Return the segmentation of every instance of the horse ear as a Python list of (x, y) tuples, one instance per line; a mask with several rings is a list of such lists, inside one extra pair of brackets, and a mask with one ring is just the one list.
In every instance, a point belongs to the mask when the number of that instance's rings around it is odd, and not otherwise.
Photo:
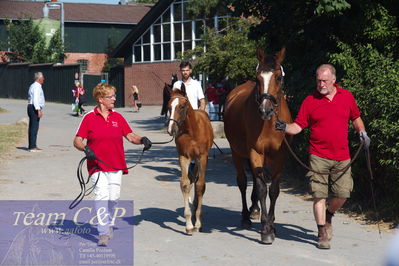
[(187, 93), (186, 95), (186, 88), (184, 83), (182, 81), (180, 91), (183, 96), (186, 97)]
[(257, 58), (259, 62), (263, 62), (264, 58), (265, 58), (265, 54), (263, 49), (259, 47), (257, 49)]
[(286, 49), (284, 46), (276, 55), (276, 61), (278, 64), (282, 64), (280, 63), (284, 60), (285, 56)]

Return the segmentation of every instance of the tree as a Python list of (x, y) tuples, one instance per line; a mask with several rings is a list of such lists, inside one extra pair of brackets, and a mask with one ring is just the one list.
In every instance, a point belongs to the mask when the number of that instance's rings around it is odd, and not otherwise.
[[(399, 108), (397, 98), (399, 91), (399, 14), (399, 7), (394, 0), (301, 0), (297, 1), (285, 0), (206, 0), (208, 6), (204, 9), (195, 12), (212, 12), (220, 5), (230, 6), (234, 17), (257, 17), (261, 23), (252, 26), (247, 38), (260, 41), (267, 51), (275, 51), (284, 46), (288, 49), (284, 63), (286, 91), (291, 97), (289, 104), (294, 116), (304, 98), (315, 89), (314, 77), (316, 68), (323, 63), (330, 62), (336, 65), (338, 82), (354, 94), (362, 111), (362, 116), (372, 140), (371, 151), (375, 179), (378, 206), (386, 218), (399, 224), (399, 131)], [(354, 194), (356, 205), (368, 208), (372, 205), (365, 161), (360, 159), (353, 167), (354, 175), (357, 176)], [(355, 148), (359, 137), (352, 133), (350, 137)], [(202, 0), (192, 0), (193, 6), (199, 7), (203, 6)], [(305, 144), (300, 153), (307, 154)]]
[(256, 56), (256, 47), (258, 42), (254, 40), (248, 40), (247, 35), (252, 24), (249, 20), (241, 18), (232, 18), (228, 20), (227, 27), (222, 29), (217, 32), (212, 28), (206, 27), (204, 31), (205, 33), (202, 37), (204, 42), (206, 54), (203, 46), (198, 46), (192, 51), (186, 51), (182, 57), (184, 60), (195, 58), (196, 63), (193, 68), (194, 73), (207, 73), (212, 80), (221, 80), (228, 78), (232, 84), (236, 84), (241, 83), (246, 80), (254, 78), (257, 61)]
[(65, 58), (64, 49), (59, 30), (54, 35), (47, 46), (44, 34), (41, 30), (39, 24), (35, 25), (31, 19), (27, 19), (14, 22), (10, 21), (6, 21), (6, 29), (9, 39), (8, 44), (2, 44), (4, 45), (8, 45), (11, 51), (8, 56), (12, 62), (50, 63), (62, 62)]

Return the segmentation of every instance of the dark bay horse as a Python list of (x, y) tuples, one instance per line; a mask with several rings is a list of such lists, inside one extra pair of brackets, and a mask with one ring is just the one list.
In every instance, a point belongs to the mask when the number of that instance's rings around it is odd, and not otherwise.
[[(282, 91), (284, 73), (281, 64), (285, 55), (284, 47), (275, 57), (266, 55), (262, 49), (257, 49), (258, 66), (256, 70), (256, 82), (249, 81), (235, 88), (227, 97), (224, 118), (224, 129), (232, 151), (232, 159), (237, 172), (237, 182), (241, 193), (242, 203), (242, 225), (247, 227), (251, 225), (250, 217), (255, 219), (259, 217), (259, 210), (258, 201), (260, 201), (261, 209), (261, 243), (270, 244), (274, 241), (275, 235), (274, 223), (275, 217), (274, 213), (276, 201), (280, 190), (279, 186), (281, 173), (284, 161), (284, 156), (286, 147), (283, 143), (284, 133), (275, 129), (275, 122), (277, 118), (289, 122), (293, 121)], [(245, 164), (249, 159), (255, 184), (251, 195), (252, 205), (249, 212), (247, 205), (246, 198), (247, 178), (244, 171)], [(266, 198), (269, 190), (270, 206), (268, 213), (266, 206)]]
[(178, 80), (177, 74), (173, 74), (171, 78), (171, 84), (170, 86), (166, 84), (165, 85), (163, 89), (163, 102), (161, 112), (161, 116), (164, 115), (165, 119), (167, 118), (168, 106), (168, 105), (170, 98), (170, 93), (168, 87), (173, 88), (173, 84)]
[[(184, 204), (184, 214), (186, 221), (186, 232), (190, 235), (201, 230), (202, 200), (205, 190), (205, 175), (208, 159), (208, 154), (213, 142), (213, 130), (207, 113), (202, 110), (194, 110), (191, 105), (187, 97), (185, 87), (183, 82), (181, 89), (176, 89), (172, 90), (169, 86), (170, 99), (168, 105), (170, 112), (170, 120), (168, 126), (168, 134), (175, 136), (175, 140), (181, 171), (180, 187), (183, 194)], [(195, 214), (195, 222), (194, 227), (192, 221), (192, 212), (190, 208), (189, 197), (193, 182), (195, 184), (194, 199), (193, 206)], [(189, 168), (190, 162), (195, 160), (195, 166), (189, 174)]]

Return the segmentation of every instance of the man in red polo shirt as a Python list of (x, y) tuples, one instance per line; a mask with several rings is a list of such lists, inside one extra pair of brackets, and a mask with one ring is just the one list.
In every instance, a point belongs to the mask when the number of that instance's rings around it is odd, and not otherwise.
[[(350, 156), (348, 144), (348, 121), (351, 120), (355, 129), (359, 134), (361, 139), (367, 147), (370, 145), (370, 140), (366, 133), (364, 124), (360, 116), (360, 112), (353, 96), (349, 91), (341, 88), (335, 83), (336, 79), (336, 72), (334, 67), (329, 64), (324, 64), (319, 67), (316, 72), (317, 89), (315, 93), (307, 97), (303, 102), (294, 123), (288, 124), (280, 120), (276, 121), (276, 129), (285, 131), (287, 133), (293, 135), (300, 133), (306, 127), (310, 126), (310, 144), (309, 148), (310, 158), (310, 167), (315, 171), (324, 173), (337, 170), (342, 169), (350, 162)], [(317, 247), (323, 249), (329, 249), (332, 236), (332, 227), (331, 223), (334, 212), (341, 208), (350, 194), (353, 188), (353, 180), (351, 176), (351, 169), (349, 168), (344, 174), (340, 173), (335, 174), (323, 175), (312, 172), (308, 173), (310, 185), (311, 193), (313, 197), (313, 210), (318, 229), (318, 240)], [(331, 187), (331, 196), (327, 208), (326, 201), (329, 195), (329, 183)]]

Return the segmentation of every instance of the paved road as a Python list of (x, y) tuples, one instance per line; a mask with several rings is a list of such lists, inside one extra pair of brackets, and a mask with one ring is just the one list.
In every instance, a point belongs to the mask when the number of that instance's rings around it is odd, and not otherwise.
[[(154, 146), (142, 159), (142, 163), (132, 170), (123, 179), (121, 199), (134, 201), (134, 251), (135, 265), (311, 265), (382, 265), (384, 251), (393, 234), (382, 232), (382, 239), (373, 228), (358, 223), (343, 214), (338, 214), (334, 220), (335, 233), (331, 250), (318, 250), (315, 246), (317, 233), (311, 209), (313, 205), (310, 201), (291, 193), (289, 189), (284, 189), (277, 201), (276, 220), (277, 237), (272, 246), (259, 244), (259, 221), (255, 222), (252, 230), (244, 230), (239, 227), (241, 206), (239, 191), (235, 183), (235, 174), (229, 156), (221, 156), (216, 149), (211, 150), (207, 175), (207, 185), (204, 201), (204, 232), (188, 236), (184, 234), (184, 224), (182, 198), (179, 186), (179, 171), (174, 143), (170, 144)], [(80, 192), (76, 177), (76, 166), (83, 154), (72, 147), (72, 140), (81, 118), (71, 116), (69, 105), (52, 103), (47, 103), (41, 123), (38, 138), (38, 146), (45, 150), (41, 153), (30, 153), (26, 151), (27, 139), (14, 150), (10, 160), (0, 163), (0, 200), (36, 200), (40, 199), (71, 200)], [(159, 116), (160, 106), (144, 106), (138, 114), (127, 108), (118, 109), (126, 118), (132, 127), (138, 134), (147, 136), (154, 141), (163, 141), (169, 139), (163, 128), (162, 120)], [(26, 101), (5, 99), (0, 99), (0, 107), (10, 111), (0, 115), (0, 123), (15, 123), (18, 119), (26, 116)], [(128, 164), (134, 164), (140, 151), (140, 147), (125, 143)], [(215, 139), (225, 153), (229, 152), (228, 144), (225, 139)]]

